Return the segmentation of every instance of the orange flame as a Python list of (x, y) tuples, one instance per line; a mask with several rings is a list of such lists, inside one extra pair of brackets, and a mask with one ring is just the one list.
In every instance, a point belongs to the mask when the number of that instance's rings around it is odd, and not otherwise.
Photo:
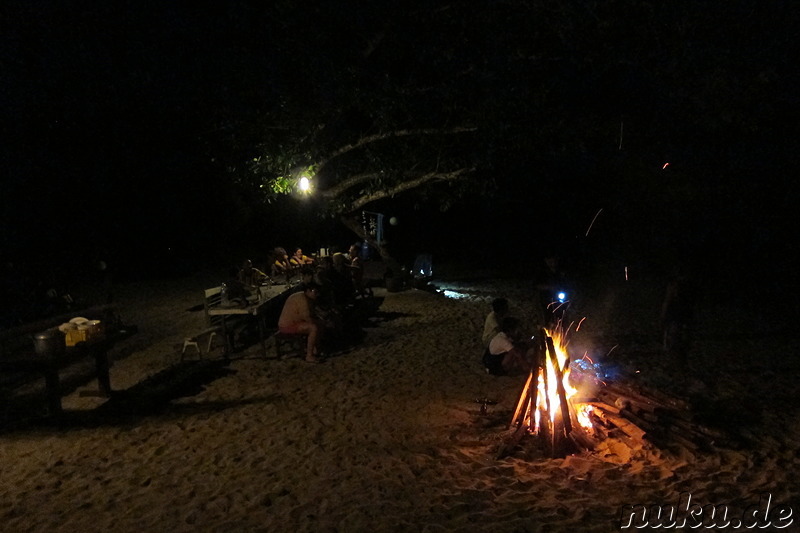
[[(568, 405), (574, 411), (576, 420), (583, 427), (591, 429), (592, 425), (589, 415), (593, 407), (587, 404), (573, 403), (578, 391), (570, 382), (569, 356), (567, 350), (566, 334), (560, 327), (553, 331), (545, 330), (546, 334), (553, 340), (555, 359), (551, 357), (549, 351), (545, 354), (545, 362), (544, 367), (540, 368), (537, 383), (538, 393), (533, 426), (536, 433), (540, 432), (541, 427), (540, 412), (549, 413), (550, 425), (554, 424), (561, 410), (561, 402), (559, 396), (557, 382), (561, 373), (561, 380)], [(570, 413), (565, 413), (565, 417), (571, 417)]]

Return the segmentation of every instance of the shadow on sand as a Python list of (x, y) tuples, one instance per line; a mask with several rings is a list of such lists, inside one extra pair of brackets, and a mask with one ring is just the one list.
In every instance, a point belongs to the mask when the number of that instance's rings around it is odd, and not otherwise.
[[(66, 410), (58, 416), (47, 416), (42, 391), (5, 398), (0, 407), (0, 434), (29, 430), (61, 431), (73, 429), (134, 424), (145, 418), (156, 417), (178, 417), (204, 412), (215, 412), (247, 404), (273, 403), (280, 400), (280, 396), (272, 395), (251, 399), (230, 401), (216, 401), (188, 404), (173, 404), (174, 400), (198, 395), (212, 382), (235, 372), (225, 360), (187, 360), (169, 367), (126, 390), (115, 391), (107, 401), (95, 409), (87, 410)], [(342, 355), (364, 340), (365, 328), (380, 328), (380, 324), (411, 315), (401, 313), (380, 311), (384, 297), (370, 297), (357, 300), (345, 320), (345, 327), (340, 336), (331, 339), (331, 352)], [(66, 392), (74, 391), (90, 379), (91, 369), (78, 371), (62, 380), (62, 389)]]
[(373, 297), (362, 299), (357, 301), (349, 321), (354, 325), (362, 327), (371, 328), (378, 327), (379, 323), (389, 322), (404, 317), (417, 316), (409, 313), (380, 311), (380, 308), (384, 301), (384, 297)]
[(216, 412), (246, 404), (261, 403), (272, 403), (280, 399), (277, 395), (234, 401), (215, 401), (181, 405), (172, 404), (173, 399), (195, 396), (202, 392), (207, 385), (218, 379), (236, 372), (223, 360), (203, 360), (199, 361), (185, 361), (165, 369), (128, 389), (114, 392), (108, 400), (96, 409), (88, 410), (66, 410), (58, 416), (44, 416), (41, 402), (32, 402), (30, 397), (13, 399), (4, 417), (0, 419), (0, 434), (28, 430), (53, 430), (62, 431), (72, 429), (134, 424), (143, 418), (163, 416), (176, 417), (204, 412)]

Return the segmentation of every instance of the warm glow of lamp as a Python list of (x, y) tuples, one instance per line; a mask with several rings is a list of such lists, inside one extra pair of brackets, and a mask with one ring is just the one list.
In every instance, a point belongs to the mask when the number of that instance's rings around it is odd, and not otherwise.
[(310, 180), (307, 176), (302, 176), (299, 181), (298, 186), (301, 192), (309, 192), (311, 187)]

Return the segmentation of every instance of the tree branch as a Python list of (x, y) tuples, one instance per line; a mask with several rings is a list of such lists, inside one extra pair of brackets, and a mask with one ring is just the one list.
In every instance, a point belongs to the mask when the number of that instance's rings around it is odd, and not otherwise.
[(367, 181), (380, 175), (377, 171), (373, 173), (358, 174), (349, 177), (343, 180), (331, 187), (321, 192), (321, 197), (329, 199), (334, 198), (338, 196), (348, 189), (362, 182)]
[(317, 165), (317, 173), (319, 173), (332, 159), (351, 151), (371, 143), (386, 139), (408, 136), (435, 135), (447, 135), (475, 131), (477, 127), (456, 127), (447, 129), (414, 129), (398, 130), (375, 134), (363, 137), (352, 143), (341, 147), (331, 152), (327, 158), (320, 161)]
[(464, 168), (448, 173), (431, 172), (410, 180), (404, 181), (388, 189), (384, 190), (376, 191), (370, 194), (359, 197), (350, 205), (350, 211), (355, 211), (361, 208), (367, 204), (381, 199), (391, 197), (402, 192), (413, 189), (433, 180), (449, 181), (459, 179), (464, 175), (475, 170), (474, 166), (473, 168)]
[(396, 276), (402, 276), (402, 269), (398, 262), (392, 257), (387, 247), (388, 241), (384, 240), (379, 244), (376, 239), (364, 231), (362, 224), (356, 216), (352, 214), (341, 215), (340, 220), (342, 224), (353, 232), (361, 240), (365, 240), (373, 249), (377, 250), (388, 269)]

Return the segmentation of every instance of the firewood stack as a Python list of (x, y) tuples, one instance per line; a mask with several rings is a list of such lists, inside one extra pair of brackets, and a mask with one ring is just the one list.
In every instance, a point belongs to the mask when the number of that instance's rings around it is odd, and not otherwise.
[(598, 389), (593, 400), (588, 402), (592, 407), (591, 417), (595, 436), (600, 439), (617, 438), (632, 448), (655, 446), (660, 449), (679, 453), (682, 450), (694, 453), (709, 450), (714, 443), (726, 438), (721, 433), (692, 422), (689, 406), (685, 401), (650, 390), (646, 391), (640, 388), (613, 382)]

